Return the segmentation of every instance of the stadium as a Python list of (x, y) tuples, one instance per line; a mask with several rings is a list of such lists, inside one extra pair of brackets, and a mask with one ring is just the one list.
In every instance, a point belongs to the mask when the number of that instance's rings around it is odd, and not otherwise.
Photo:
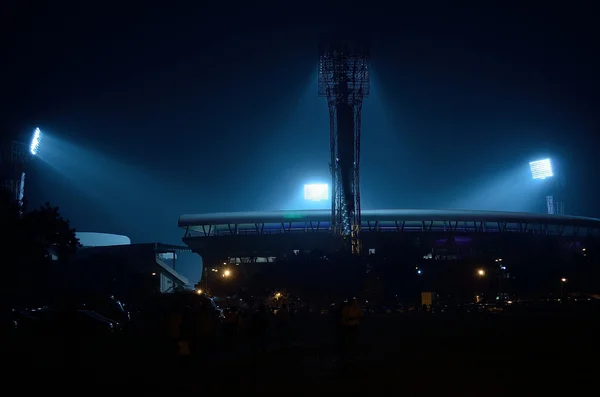
[[(496, 291), (498, 279), (510, 279), (511, 288), (523, 294), (538, 291), (552, 291), (560, 287), (561, 280), (568, 278), (571, 290), (586, 291), (591, 288), (596, 270), (593, 262), (600, 235), (600, 219), (582, 217), (523, 213), (458, 210), (362, 210), (361, 238), (363, 247), (362, 265), (367, 267), (375, 277), (394, 285), (394, 293), (402, 290), (413, 296), (418, 290), (461, 291), (470, 296), (477, 288), (482, 289), (481, 280), (468, 275), (484, 269)], [(288, 211), (198, 214), (180, 216), (179, 225), (184, 231), (183, 242), (202, 257), (205, 268), (217, 272), (223, 268), (244, 268), (244, 274), (268, 273), (270, 282), (280, 285), (286, 280), (294, 279), (304, 285), (315, 284), (315, 277), (326, 285), (312, 287), (331, 289), (331, 278), (340, 280), (340, 273), (351, 267), (352, 258), (345, 256), (341, 240), (331, 232), (331, 212), (327, 210)], [(362, 284), (368, 277), (357, 277)]]
[(361, 294), (364, 299), (390, 302), (392, 296), (414, 298), (418, 292), (432, 291), (462, 302), (485, 296), (500, 299), (531, 294), (563, 294), (568, 287), (571, 291), (592, 291), (598, 271), (593, 265), (600, 229), (600, 219), (565, 216), (564, 174), (554, 168), (550, 158), (529, 162), (531, 177), (541, 182), (547, 189), (546, 202), (547, 214), (459, 210), (365, 210), (361, 209), (360, 170), (362, 102), (370, 93), (369, 49), (364, 43), (341, 41), (323, 42), (320, 50), (318, 73), (318, 96), (326, 98), (330, 117), (330, 160), (331, 184), (304, 184), (304, 199), (308, 202), (326, 202), (331, 209), (181, 215), (179, 225), (185, 232), (182, 242), (203, 258), (203, 288), (224, 294), (250, 286), (301, 291), (306, 295), (328, 295), (327, 300), (345, 294)]
[[(600, 237), (600, 220), (593, 218), (522, 213), (457, 210), (364, 210), (362, 214), (362, 240), (370, 254), (393, 250), (390, 245), (396, 246), (400, 240), (407, 242), (411, 233), (413, 239), (437, 241), (454, 237), (456, 244), (467, 243), (477, 240), (489, 239), (489, 234), (495, 234), (494, 238), (507, 238), (506, 233), (536, 236), (551, 236), (573, 247), (580, 246), (590, 239)], [(207, 260), (220, 262), (223, 257), (251, 258), (254, 262), (259, 258), (278, 257), (290, 255), (298, 251), (326, 250), (333, 245), (328, 236), (330, 232), (331, 213), (327, 210), (297, 211), (225, 213), (182, 215), (179, 220), (179, 226), (185, 230), (184, 241)], [(228, 247), (225, 252), (222, 247)]]

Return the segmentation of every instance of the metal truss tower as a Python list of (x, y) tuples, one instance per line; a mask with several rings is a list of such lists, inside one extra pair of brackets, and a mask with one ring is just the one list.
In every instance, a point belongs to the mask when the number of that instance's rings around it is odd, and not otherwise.
[(361, 114), (363, 98), (369, 96), (370, 86), (369, 55), (367, 46), (356, 43), (333, 41), (321, 45), (320, 51), (318, 75), (318, 96), (327, 98), (330, 115), (330, 168), (332, 179), (331, 209), (332, 213), (331, 223), (334, 234), (342, 236), (347, 243), (351, 244), (352, 254), (361, 254), (360, 229), (361, 225), (360, 184), (360, 150)]
[(551, 178), (548, 178), (547, 187), (548, 192), (546, 197), (546, 201), (547, 211), (549, 215), (565, 215), (565, 179), (560, 175), (556, 175)]
[(1, 148), (0, 155), (0, 188), (9, 192), (11, 198), (18, 202), (21, 207), (23, 205), (25, 182), (25, 173), (27, 165), (31, 157), (25, 145), (19, 142), (13, 142)]

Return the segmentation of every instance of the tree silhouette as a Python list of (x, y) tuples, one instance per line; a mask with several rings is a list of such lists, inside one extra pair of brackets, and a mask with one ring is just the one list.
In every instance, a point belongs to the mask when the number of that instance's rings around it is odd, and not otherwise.
[(53, 259), (61, 263), (67, 262), (75, 253), (79, 245), (74, 229), (70, 227), (69, 221), (62, 218), (59, 211), (59, 207), (52, 207), (48, 202), (45, 205), (24, 214), (21, 220), (25, 235), (22, 236), (22, 241), (27, 245), (28, 251), (32, 256), (29, 259), (36, 262), (52, 260)]
[(0, 192), (0, 222), (4, 230), (4, 237), (0, 241), (0, 248), (3, 256), (0, 260), (3, 264), (4, 280), (1, 287), (2, 301), (10, 302), (47, 293), (52, 287), (53, 276), (63, 274), (66, 267), (79, 246), (79, 242), (75, 234), (75, 230), (71, 228), (69, 222), (61, 217), (58, 207), (54, 207), (47, 203), (43, 206), (28, 212), (23, 212), (21, 207), (5, 192)]

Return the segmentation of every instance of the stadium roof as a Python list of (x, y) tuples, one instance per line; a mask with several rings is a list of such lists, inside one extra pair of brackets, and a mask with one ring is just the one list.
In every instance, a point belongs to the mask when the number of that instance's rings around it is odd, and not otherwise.
[[(405, 209), (391, 209), (387, 210), (362, 210), (362, 223), (377, 222), (411, 222), (415, 221), (426, 222), (481, 222), (526, 223), (547, 224), (600, 229), (600, 219), (586, 217), (553, 215), (513, 212), (462, 210), (427, 210)], [(179, 227), (194, 229), (196, 227), (213, 225), (252, 224), (274, 224), (304, 222), (330, 222), (332, 213), (328, 210), (290, 210), (288, 211), (251, 212), (229, 212), (202, 214), (190, 214), (179, 216)]]

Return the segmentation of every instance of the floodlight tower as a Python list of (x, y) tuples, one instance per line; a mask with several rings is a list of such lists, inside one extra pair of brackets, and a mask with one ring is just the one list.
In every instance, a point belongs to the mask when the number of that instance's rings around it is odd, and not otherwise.
[(360, 185), (360, 144), (361, 114), (363, 98), (369, 95), (370, 87), (369, 54), (367, 45), (340, 41), (333, 41), (321, 44), (318, 74), (318, 95), (327, 98), (330, 116), (330, 169), (332, 178), (331, 211), (331, 222), (333, 233), (342, 236), (346, 242), (350, 242), (352, 254), (360, 254), (361, 248), (360, 234), (361, 224)]
[(532, 176), (533, 179), (544, 180), (547, 185), (548, 191), (546, 197), (546, 204), (548, 215), (564, 215), (564, 209), (563, 192), (564, 184), (563, 179), (559, 176), (555, 175), (555, 171), (553, 168), (552, 161), (548, 159), (533, 161), (529, 163)]
[(25, 193), (25, 183), (27, 164), (33, 156), (37, 155), (42, 138), (42, 134), (39, 128), (35, 128), (34, 132), (30, 143), (26, 144), (22, 142), (13, 141), (8, 145), (2, 148), (0, 155), (0, 188), (9, 192), (11, 199), (15, 200), (22, 207)]

